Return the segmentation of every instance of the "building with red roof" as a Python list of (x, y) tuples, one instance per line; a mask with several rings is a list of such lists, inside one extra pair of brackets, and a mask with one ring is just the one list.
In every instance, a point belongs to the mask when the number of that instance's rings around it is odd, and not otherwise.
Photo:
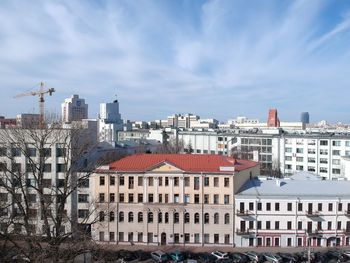
[(97, 200), (96, 216), (99, 221), (92, 226), (92, 236), (96, 241), (120, 244), (136, 243), (150, 245), (168, 245), (172, 244), (195, 245), (217, 244), (230, 246), (234, 246), (234, 195), (243, 184), (250, 178), (259, 174), (260, 168), (258, 163), (246, 160), (242, 160), (220, 155), (162, 154), (136, 154), (100, 167), (93, 175), (91, 184), (93, 200)]

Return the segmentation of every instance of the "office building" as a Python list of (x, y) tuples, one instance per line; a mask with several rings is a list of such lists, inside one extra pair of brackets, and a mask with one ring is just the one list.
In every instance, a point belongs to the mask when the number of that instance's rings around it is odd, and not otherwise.
[(303, 123), (308, 124), (310, 123), (309, 118), (309, 113), (307, 112), (302, 112), (301, 115), (301, 119), (299, 120)]
[(87, 119), (88, 117), (88, 104), (85, 103), (85, 99), (79, 98), (79, 95), (72, 95), (71, 98), (67, 98), (61, 105), (62, 111), (62, 122), (65, 123), (70, 123), (73, 121), (80, 121), (83, 119)]

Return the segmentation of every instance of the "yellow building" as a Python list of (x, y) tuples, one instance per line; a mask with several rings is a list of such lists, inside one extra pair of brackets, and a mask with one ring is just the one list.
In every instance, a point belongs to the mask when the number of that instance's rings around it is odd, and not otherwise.
[(245, 182), (251, 177), (259, 174), (259, 166), (256, 162), (245, 160), (239, 160), (224, 156), (216, 155), (152, 154), (140, 154), (127, 157), (103, 167), (93, 174), (91, 183), (92, 194), (97, 203), (96, 217), (98, 222), (92, 225), (92, 236), (96, 241), (120, 244), (138, 244), (161, 245), (174, 244), (197, 245), (212, 244), (234, 246), (234, 195)]

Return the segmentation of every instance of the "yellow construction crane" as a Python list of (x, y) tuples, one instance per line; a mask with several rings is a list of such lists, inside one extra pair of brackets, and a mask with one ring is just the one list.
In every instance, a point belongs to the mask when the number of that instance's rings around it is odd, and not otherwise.
[(38, 96), (39, 98), (39, 107), (40, 111), (39, 115), (40, 127), (43, 128), (44, 126), (44, 113), (45, 115), (44, 108), (44, 101), (45, 103), (44, 95), (46, 94), (50, 94), (48, 95), (52, 96), (52, 93), (56, 91), (55, 90), (54, 88), (51, 88), (44, 90), (44, 84), (42, 81), (40, 84), (40, 89), (37, 91), (35, 91), (24, 93), (19, 94), (14, 97), (17, 98), (27, 96)]

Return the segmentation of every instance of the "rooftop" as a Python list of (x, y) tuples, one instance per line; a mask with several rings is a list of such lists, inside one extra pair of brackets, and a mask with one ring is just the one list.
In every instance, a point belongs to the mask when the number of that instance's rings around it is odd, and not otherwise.
[(201, 155), (183, 154), (135, 154), (137, 155), (128, 156), (120, 160), (114, 162), (109, 165), (109, 171), (130, 172), (144, 172), (149, 171), (162, 164), (165, 163), (172, 165), (185, 172), (194, 173), (209, 173), (232, 174), (234, 170), (235, 172), (247, 169), (259, 165), (256, 162), (247, 160), (240, 160), (220, 155), (211, 155), (205, 154)]
[(319, 176), (315, 174), (304, 172), (295, 174), (288, 178), (283, 179), (269, 178), (264, 178), (258, 177), (246, 182), (238, 192), (237, 197), (263, 197), (267, 198), (282, 197), (287, 199), (292, 198), (317, 198), (322, 199), (332, 197), (332, 198), (343, 197), (350, 198), (350, 181), (344, 180), (324, 180)]

